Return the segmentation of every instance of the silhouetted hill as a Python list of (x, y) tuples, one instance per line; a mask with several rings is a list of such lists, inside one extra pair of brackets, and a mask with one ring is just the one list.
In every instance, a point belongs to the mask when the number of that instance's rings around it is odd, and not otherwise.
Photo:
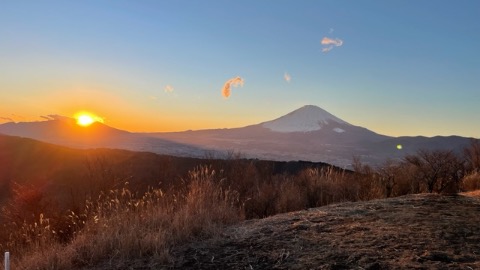
[(102, 123), (96, 122), (86, 127), (78, 125), (74, 119), (66, 117), (62, 117), (57, 119), (52, 119), (47, 121), (10, 123), (0, 124), (0, 134), (29, 138), (49, 143), (81, 149), (105, 148), (131, 150), (134, 151), (146, 151), (170, 155), (196, 157), (200, 157), (205, 154), (205, 150), (201, 147), (175, 142), (159, 138), (150, 137), (113, 128)]
[(122, 187), (128, 182), (129, 188), (134, 191), (143, 192), (149, 187), (159, 187), (166, 190), (182, 183), (181, 179), (186, 177), (189, 171), (198, 166), (203, 165), (211, 166), (215, 171), (222, 171), (229, 177), (242, 177), (245, 168), (250, 165), (270, 177), (277, 174), (289, 174), (294, 175), (307, 168), (321, 168), (331, 166), (324, 163), (317, 163), (305, 161), (280, 162), (252, 159), (225, 160), (221, 159), (205, 159), (169, 156), (152, 153), (110, 149), (75, 149), (42, 142), (30, 139), (4, 135), (0, 135), (0, 196), (0, 200), (8, 196), (7, 185), (11, 188), (13, 183), (35, 188), (55, 198), (66, 208), (71, 204), (84, 200), (86, 196), (96, 194), (102, 190)]

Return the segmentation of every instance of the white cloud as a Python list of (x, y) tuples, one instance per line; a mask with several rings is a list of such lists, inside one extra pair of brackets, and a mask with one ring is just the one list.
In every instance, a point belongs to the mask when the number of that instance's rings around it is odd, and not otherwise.
[(333, 39), (326, 37), (324, 37), (321, 42), (322, 45), (328, 45), (341, 46), (343, 45), (343, 41), (342, 40), (337, 38)]
[(328, 37), (324, 37), (321, 41), (321, 45), (323, 45), (322, 52), (328, 52), (334, 48), (335, 47), (339, 47), (343, 45), (343, 40), (342, 40), (338, 38), (333, 39)]
[(231, 88), (232, 86), (234, 87), (243, 86), (244, 82), (243, 78), (237, 76), (226, 81), (222, 89), (222, 94), (224, 98), (228, 98), (230, 96), (231, 92)]

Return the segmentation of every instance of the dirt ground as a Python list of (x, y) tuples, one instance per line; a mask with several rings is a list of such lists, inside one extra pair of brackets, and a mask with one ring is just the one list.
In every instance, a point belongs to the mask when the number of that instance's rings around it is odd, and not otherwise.
[(480, 269), (480, 192), (451, 196), (445, 196), (433, 194), (410, 195), (391, 199), (339, 204), (296, 212), (278, 215), (263, 219), (246, 221), (227, 228), (219, 235), (212, 239), (192, 243), (174, 250), (174, 269), (371, 269)]

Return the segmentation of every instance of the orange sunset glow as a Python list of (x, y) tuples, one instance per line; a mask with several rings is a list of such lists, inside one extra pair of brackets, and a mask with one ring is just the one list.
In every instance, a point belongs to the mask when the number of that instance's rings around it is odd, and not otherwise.
[(91, 113), (82, 111), (83, 112), (79, 112), (73, 117), (77, 120), (77, 124), (84, 127), (90, 126), (92, 124), (96, 122), (100, 122), (103, 123), (103, 119)]

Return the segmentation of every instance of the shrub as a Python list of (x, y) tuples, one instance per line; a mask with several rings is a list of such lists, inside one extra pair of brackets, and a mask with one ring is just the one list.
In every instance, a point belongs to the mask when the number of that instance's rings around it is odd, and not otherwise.
[[(94, 200), (88, 200), (82, 214), (69, 213), (63, 217), (70, 222), (73, 232), (73, 238), (66, 244), (56, 241), (55, 232), (41, 214), (39, 222), (33, 225), (23, 224), (9, 242), (9, 248), (12, 254), (25, 254), (21, 257), (13, 256), (12, 269), (67, 269), (105, 265), (109, 267), (127, 267), (129, 262), (136, 259), (150, 258), (150, 264), (164, 264), (172, 259), (169, 252), (172, 246), (181, 244), (194, 238), (211, 236), (222, 226), (242, 219), (242, 211), (238, 193), (224, 186), (223, 182), (210, 167), (199, 167), (190, 172), (188, 179), (184, 179), (185, 189), (181, 192), (167, 194), (159, 189), (151, 189), (139, 197), (126, 187), (104, 193)], [(26, 240), (20, 236), (28, 232)]]
[(462, 188), (463, 191), (468, 191), (479, 190), (480, 188), (480, 173), (476, 172), (474, 172), (464, 177)]
[(457, 192), (462, 178), (463, 177), (464, 167), (463, 161), (458, 158), (452, 151), (437, 150), (431, 151), (425, 150), (421, 150), (415, 155), (410, 155), (405, 158), (406, 162), (407, 162), (414, 166), (416, 170), (417, 180), (424, 184), (428, 192), (443, 192), (448, 190), (450, 192)]

